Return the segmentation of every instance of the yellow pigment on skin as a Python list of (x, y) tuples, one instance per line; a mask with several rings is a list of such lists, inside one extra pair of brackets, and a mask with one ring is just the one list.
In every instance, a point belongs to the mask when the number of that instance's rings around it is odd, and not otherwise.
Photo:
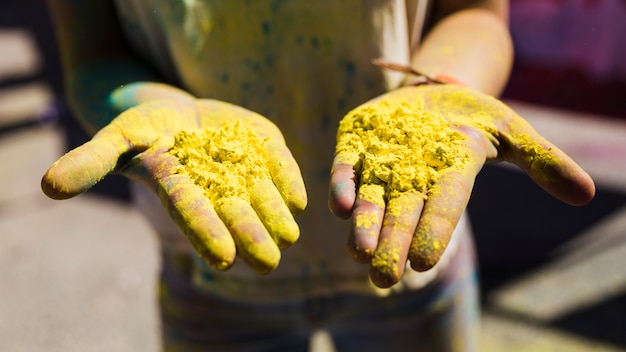
[[(402, 247), (397, 243), (389, 243), (389, 239), (385, 239), (380, 242), (379, 249), (375, 252), (371, 262), (371, 267), (376, 269), (379, 275), (383, 275), (379, 279), (386, 281), (391, 279), (391, 283), (397, 281), (400, 277), (401, 270), (399, 268), (405, 264), (400, 263), (400, 252), (402, 251)], [(384, 248), (384, 250), (380, 250), (380, 248)]]
[(194, 183), (202, 187), (213, 204), (218, 204), (219, 200), (234, 197), (250, 202), (249, 189), (255, 185), (259, 180), (271, 180), (262, 141), (251, 128), (241, 121), (224, 123), (221, 128), (214, 130), (182, 131), (175, 135), (175, 143), (169, 152), (178, 158), (182, 165), (173, 172), (187, 174)]
[[(339, 160), (353, 165), (357, 175), (361, 175), (358, 188), (359, 198), (369, 201), (383, 208), (388, 205), (389, 214), (396, 217), (415, 206), (416, 198), (410, 193), (417, 193), (419, 197), (427, 196), (431, 186), (436, 183), (441, 172), (450, 168), (460, 168), (469, 161), (469, 156), (464, 149), (465, 136), (459, 132), (440, 114), (419, 110), (404, 102), (381, 101), (360, 107), (352, 111), (341, 121), (338, 132), (338, 141), (336, 151)], [(399, 263), (401, 246), (382, 243), (374, 255), (370, 264), (382, 276), (380, 280), (394, 282), (399, 279), (400, 272)], [(372, 226), (367, 221), (378, 221), (362, 215), (356, 217), (357, 226)], [(394, 231), (410, 231), (400, 226), (405, 226), (405, 222), (394, 222)]]
[[(504, 141), (508, 141), (512, 145), (524, 152), (526, 161), (531, 163), (533, 168), (539, 171), (537, 174), (541, 175), (543, 170), (559, 164), (560, 160), (550, 149), (546, 149), (536, 141), (537, 136), (532, 137), (527, 133), (518, 131), (527, 131), (533, 128), (523, 119), (519, 118), (513, 119), (507, 117), (514, 113), (501, 102), (495, 98), (475, 91), (463, 90), (450, 91), (449, 86), (442, 85), (440, 86), (430, 86), (431, 91), (429, 97), (432, 106), (436, 106), (446, 113), (446, 119), (456, 125), (466, 125), (474, 127), (497, 145)], [(494, 141), (496, 137), (501, 141)]]
[(519, 144), (520, 149), (524, 151), (528, 158), (531, 163), (539, 163), (542, 165), (553, 165), (558, 163), (558, 158), (551, 152), (551, 148), (546, 149), (532, 140), (530, 136), (526, 134), (519, 134), (515, 140), (515, 142)]
[[(265, 274), (277, 267), (280, 260), (280, 250), (291, 245), (298, 239), (300, 232), (298, 226), (289, 209), (285, 204), (279, 191), (274, 184), (270, 173), (271, 161), (267, 155), (272, 147), (270, 137), (260, 138), (249, 124), (242, 120), (224, 122), (219, 129), (210, 129), (181, 131), (174, 136), (174, 144), (168, 152), (178, 158), (180, 166), (173, 168), (172, 173), (186, 175), (194, 183), (202, 188), (206, 197), (210, 200), (223, 223), (232, 231), (244, 231), (235, 238), (237, 250), (248, 254), (249, 263), (258, 273)], [(262, 233), (262, 226), (270, 237)]]
[(419, 111), (405, 103), (400, 103), (384, 100), (363, 106), (352, 111), (340, 122), (336, 152), (340, 156), (352, 156), (345, 160), (354, 166), (357, 174), (361, 175), (359, 182), (359, 196), (382, 207), (388, 200), (396, 197), (401, 193), (414, 191), (425, 194), (436, 181), (441, 171), (453, 167), (459, 167), (468, 161), (468, 156), (464, 151), (462, 146), (465, 136), (452, 128), (442, 115), (424, 111)]
[(364, 212), (357, 215), (356, 220), (356, 226), (358, 227), (362, 227), (366, 229), (371, 227), (373, 225), (378, 223), (378, 216), (376, 213), (372, 212)]

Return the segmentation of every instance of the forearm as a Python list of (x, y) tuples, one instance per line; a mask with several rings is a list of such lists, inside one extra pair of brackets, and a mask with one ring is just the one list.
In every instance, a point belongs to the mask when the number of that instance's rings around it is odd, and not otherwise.
[(112, 99), (114, 91), (131, 83), (158, 80), (157, 76), (138, 63), (131, 60), (119, 59), (115, 60), (109, 59), (105, 61), (89, 63), (82, 66), (68, 68), (64, 74), (65, 82), (66, 99), (75, 116), (85, 130), (89, 133), (94, 133), (106, 125), (129, 106), (121, 106)]
[(111, 93), (118, 88), (133, 82), (161, 80), (159, 76), (148, 68), (132, 53), (118, 24), (112, 2), (107, 0), (74, 1), (62, 0), (49, 0), (47, 3), (53, 22), (63, 69), (66, 97), (69, 105), (77, 119), (88, 133), (94, 133), (107, 124), (123, 109), (111, 99)]
[(420, 48), (413, 56), (411, 62), (412, 66), (421, 72), (440, 74), (450, 76), (466, 85), (491, 95), (499, 95), (506, 84), (510, 73), (513, 57), (513, 50), (512, 43), (508, 30), (505, 15), (483, 9), (468, 9), (459, 11), (443, 19), (435, 25), (425, 38)]

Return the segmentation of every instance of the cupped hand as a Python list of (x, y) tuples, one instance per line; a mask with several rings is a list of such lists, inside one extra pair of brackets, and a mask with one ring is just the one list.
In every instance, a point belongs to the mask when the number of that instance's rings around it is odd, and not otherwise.
[[(268, 273), (279, 264), (280, 250), (294, 243), (299, 236), (299, 229), (293, 216), (305, 208), (307, 201), (304, 185), (299, 168), (288, 149), (278, 128), (264, 117), (243, 108), (215, 100), (198, 100), (181, 91), (161, 85), (146, 83), (138, 86), (129, 87), (112, 95), (113, 102), (122, 108), (128, 108), (94, 136), (90, 141), (64, 155), (49, 168), (42, 179), (42, 188), (45, 194), (54, 199), (66, 199), (83, 193), (111, 173), (119, 173), (143, 183), (156, 193), (172, 218), (184, 233), (200, 256), (212, 267), (222, 270), (229, 268), (238, 255), (259, 273)], [(236, 121), (258, 137), (260, 149), (256, 167), (269, 177), (244, 180), (247, 197), (229, 193), (209, 195), (208, 188), (220, 184), (200, 184), (185, 171), (180, 158), (171, 151), (179, 133), (201, 133), (205, 131), (215, 131)], [(241, 179), (241, 175), (231, 175)], [(226, 174), (224, 180), (231, 176)]]
[[(566, 203), (573, 205), (582, 205), (590, 201), (595, 193), (595, 186), (589, 175), (561, 150), (541, 136), (521, 117), (499, 100), (472, 89), (453, 85), (426, 85), (398, 89), (366, 103), (349, 113), (341, 122), (337, 137), (338, 143), (331, 176), (329, 203), (332, 212), (341, 218), (351, 218), (352, 228), (348, 243), (349, 252), (358, 261), (369, 264), (371, 280), (379, 287), (388, 287), (400, 280), (408, 260), (415, 271), (426, 271), (433, 267), (441, 258), (455, 228), (468, 203), (475, 178), (485, 163), (503, 160), (516, 164), (547, 192)], [(404, 149), (404, 154), (393, 154)]]

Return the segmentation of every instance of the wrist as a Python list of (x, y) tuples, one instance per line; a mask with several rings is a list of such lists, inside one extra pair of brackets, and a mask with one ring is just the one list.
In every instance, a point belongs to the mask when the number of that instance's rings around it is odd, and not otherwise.
[(197, 99), (189, 93), (179, 88), (163, 83), (144, 81), (146, 82), (135, 82), (123, 85), (115, 89), (109, 96), (109, 102), (120, 111), (124, 111), (135, 106), (154, 100), (167, 99), (189, 101)]

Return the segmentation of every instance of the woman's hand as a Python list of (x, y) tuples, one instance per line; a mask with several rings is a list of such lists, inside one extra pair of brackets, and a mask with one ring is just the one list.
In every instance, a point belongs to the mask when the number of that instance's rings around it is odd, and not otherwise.
[[(142, 86), (132, 87), (112, 95), (115, 104), (127, 109), (94, 136), (92, 140), (67, 153), (52, 165), (42, 178), (42, 188), (45, 194), (54, 199), (65, 199), (81, 194), (111, 173), (119, 173), (145, 184), (157, 194), (170, 215), (193, 245), (196, 251), (213, 267), (223, 270), (231, 267), (237, 254), (259, 273), (268, 273), (279, 264), (280, 250), (294, 243), (299, 236), (299, 229), (293, 216), (305, 208), (307, 201), (304, 185), (299, 168), (285, 144), (282, 135), (276, 126), (262, 116), (240, 107), (214, 100), (198, 100), (182, 92), (159, 85), (146, 83)], [(180, 159), (171, 151), (180, 132), (197, 133), (217, 130), (236, 121), (256, 135), (260, 146), (258, 167), (269, 177), (244, 181), (247, 193), (245, 197), (226, 193), (210, 196), (207, 188), (215, 184), (199, 185), (184, 169)], [(231, 177), (227, 173), (224, 179)]]
[[(581, 205), (591, 201), (595, 192), (595, 187), (590, 177), (567, 155), (541, 136), (523, 119), (499, 100), (471, 89), (453, 85), (425, 85), (416, 87), (406, 87), (390, 92), (355, 109), (342, 120), (338, 134), (338, 144), (331, 177), (329, 205), (334, 214), (344, 218), (351, 217), (353, 226), (349, 239), (349, 251), (357, 261), (370, 264), (370, 275), (374, 283), (381, 287), (388, 287), (400, 280), (408, 259), (413, 269), (423, 271), (430, 269), (439, 261), (469, 200), (475, 177), (486, 162), (505, 160), (518, 165), (547, 192), (568, 204)], [(395, 115), (382, 124), (386, 130), (398, 125), (399, 130), (385, 141), (374, 130), (383, 128), (370, 121), (372, 116), (389, 110)], [(404, 147), (408, 153), (400, 157), (379, 156)], [(424, 179), (420, 171), (427, 171), (431, 177)], [(368, 115), (365, 121), (354, 117)], [(415, 169), (419, 163), (426, 163), (421, 169)], [(428, 119), (420, 122), (412, 121), (424, 117)], [(402, 175), (410, 179), (401, 181)], [(432, 138), (440, 139), (434, 144)]]

